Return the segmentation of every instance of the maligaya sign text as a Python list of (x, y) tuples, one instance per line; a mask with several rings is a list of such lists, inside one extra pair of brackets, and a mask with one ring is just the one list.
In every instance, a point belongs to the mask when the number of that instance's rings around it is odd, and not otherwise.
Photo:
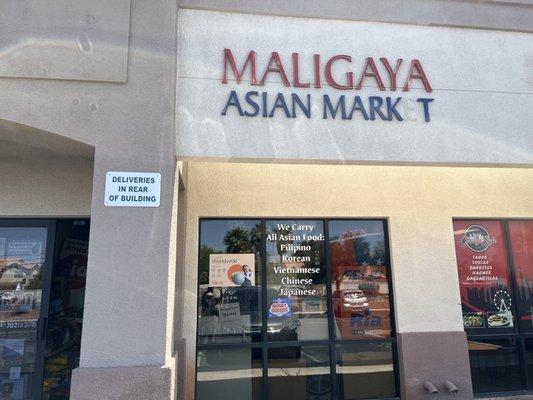
[[(224, 49), (224, 63), (222, 83), (226, 84), (233, 78), (237, 84), (247, 80), (252, 86), (265, 86), (266, 79), (276, 74), (285, 87), (320, 89), (324, 83), (335, 89), (345, 91), (359, 91), (371, 80), (382, 91), (397, 91), (410, 92), (413, 80), (419, 80), (428, 94), (433, 90), (418, 58), (405, 63), (403, 59), (398, 59), (392, 64), (386, 57), (380, 57), (379, 62), (386, 73), (386, 77), (380, 73), (375, 60), (371, 57), (366, 58), (360, 74), (356, 76), (349, 69), (353, 57), (347, 55), (335, 55), (324, 61), (319, 54), (314, 54), (312, 60), (313, 77), (300, 78), (300, 55), (292, 52), (290, 69), (291, 73), (290, 78), (278, 52), (272, 52), (262, 76), (257, 75), (257, 51), (250, 51), (243, 63), (238, 63), (230, 49)], [(312, 94), (292, 93), (288, 94), (251, 90), (241, 95), (232, 89), (227, 99), (221, 114), (235, 113), (243, 117), (255, 117), (259, 116), (271, 118), (279, 114), (288, 118), (296, 118), (301, 115), (311, 119), (312, 113)], [(337, 119), (348, 120), (359, 118), (366, 120), (404, 121), (399, 109), (402, 97), (382, 96), (369, 96), (365, 98), (358, 95), (343, 95), (333, 96), (324, 93), (321, 97), (321, 115), (323, 119)], [(426, 97), (420, 97), (415, 100), (420, 106), (420, 112), (426, 122), (430, 122), (430, 103), (435, 99)], [(341, 79), (333, 76), (333, 65), (341, 62), (348, 66)]]

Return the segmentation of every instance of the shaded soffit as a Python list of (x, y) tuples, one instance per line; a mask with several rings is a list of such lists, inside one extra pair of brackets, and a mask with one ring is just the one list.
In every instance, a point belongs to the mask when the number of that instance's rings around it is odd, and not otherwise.
[(35, 157), (76, 158), (90, 160), (94, 160), (94, 147), (62, 136), (38, 129), (4, 120), (0, 120), (0, 159), (4, 159)]

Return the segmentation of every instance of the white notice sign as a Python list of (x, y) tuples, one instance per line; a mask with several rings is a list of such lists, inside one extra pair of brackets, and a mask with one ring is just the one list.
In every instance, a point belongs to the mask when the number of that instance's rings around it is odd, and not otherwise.
[(104, 204), (108, 206), (139, 207), (160, 207), (161, 175), (158, 173), (132, 172), (107, 172), (106, 176), (105, 193), (105, 200)]

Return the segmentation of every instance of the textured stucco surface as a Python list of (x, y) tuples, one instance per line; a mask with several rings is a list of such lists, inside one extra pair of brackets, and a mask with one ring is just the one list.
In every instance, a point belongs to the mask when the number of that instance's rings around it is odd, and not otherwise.
[(457, 0), (404, 0), (400, 3), (396, 0), (359, 0), (355, 2), (351, 0), (337, 0), (333, 3), (320, 0), (293, 0), (289, 2), (284, 0), (179, 0), (180, 7), (209, 10), (307, 17), (355, 20), (377, 21), (412, 24), (466, 27), (485, 29), (495, 29), (533, 31), (533, 2), (529, 0), (505, 0), (483, 1)]
[(0, 157), (0, 217), (29, 217), (90, 216), (93, 167), (92, 159), (45, 157), (40, 154), (21, 152), (19, 146), (9, 146), (4, 143), (0, 142), (3, 149), (7, 148), (18, 156), (12, 158)]
[(73, 385), (70, 399), (75, 400), (155, 400), (170, 399), (170, 381), (172, 372), (170, 368), (163, 368), (156, 366), (146, 366), (142, 367), (89, 368), (79, 368), (73, 371)]
[[(453, 234), (452, 218), (467, 217), (490, 218), (532, 217), (533, 213), (533, 169), (501, 168), (417, 167), (297, 165), (230, 163), (190, 163), (188, 169), (187, 202), (187, 228), (184, 281), (191, 283), (184, 287), (184, 315), (196, 315), (196, 287), (192, 283), (197, 281), (198, 218), (203, 217), (270, 217), (372, 217), (387, 218), (389, 222), (394, 301), (398, 333), (423, 332), (462, 332), (462, 326), (459, 289)], [(187, 342), (187, 379), (190, 397), (193, 388), (195, 362), (194, 355), (196, 318), (184, 318), (182, 323)]]
[[(174, 129), (176, 62), (176, 2), (169, 0), (154, 2), (119, 0), (111, 2), (56, 1), (44, 2), (8, 0), (0, 3), (0, 13), (2, 21), (0, 45), (0, 133), (2, 162), (0, 216), (91, 216), (91, 232), (81, 357), (81, 368), (150, 365), (157, 369), (173, 364), (171, 344), (171, 320), (169, 316), (169, 254), (175, 160)], [(106, 171), (134, 171), (162, 173), (161, 207), (155, 209), (104, 208), (104, 180)], [(73, 391), (92, 399), (117, 398), (130, 398), (133, 391), (146, 398), (142, 379), (134, 390), (127, 384), (136, 382), (135, 374), (123, 374), (119, 380), (108, 370), (74, 380)], [(155, 398), (170, 398), (173, 379), (157, 379), (160, 386), (152, 392)], [(86, 144), (89, 151), (56, 139), (55, 135)], [(18, 158), (20, 145), (29, 146), (26, 159)]]
[[(400, 374), (401, 397), (410, 400), (428, 399), (428, 394), (424, 387), (426, 380), (434, 384), (439, 393), (431, 395), (432, 399), (473, 399), (470, 369), (465, 332), (434, 332), (398, 333), (398, 346)], [(458, 392), (454, 394), (450, 393), (444, 386), (444, 381), (450, 381), (457, 387)]]
[[(92, 218), (83, 332), (80, 364), (83, 368), (120, 366), (165, 365), (172, 363), (169, 335), (171, 324), (167, 317), (171, 218), (175, 162), (174, 127), (176, 60), (176, 2), (169, 0), (155, 2), (131, 1), (131, 6), (123, 7), (128, 13), (117, 13), (115, 23), (105, 19), (129, 2), (120, 1), (114, 2), (95, 2), (81, 6), (76, 2), (69, 2), (67, 9), (50, 7), (44, 17), (40, 6), (32, 7), (29, 1), (1, 3), (16, 15), (24, 10), (29, 19), (66, 21), (45, 26), (53, 35), (63, 29), (69, 37), (77, 35), (77, 20), (83, 24), (91, 6), (110, 11), (103, 18), (108, 34), (124, 26), (128, 28), (127, 40), (118, 43), (121, 52), (127, 55), (127, 78), (124, 83), (78, 80), (0, 78), (0, 119), (35, 128), (84, 143), (94, 148), (92, 189), (84, 193), (71, 194), (77, 187), (73, 178), (64, 182), (71, 184), (65, 195), (83, 197), (79, 211)], [(155, 209), (104, 207), (104, 184), (106, 171), (126, 171), (159, 172), (162, 176), (161, 206)], [(28, 32), (24, 23), (15, 20), (10, 22), (10, 36), (24, 38)], [(64, 169), (44, 183), (50, 188), (70, 170), (66, 164)], [(53, 64), (60, 55), (50, 53), (41, 61)], [(111, 74), (118, 71), (102, 62), (101, 67)], [(60, 199), (56, 204), (71, 213), (64, 201)], [(113, 378), (100, 373), (95, 379), (109, 380)], [(54, 193), (44, 194), (45, 199), (54, 198)], [(37, 58), (27, 64), (36, 68)], [(76, 79), (91, 79), (81, 74)]]
[[(395, 281), (399, 292), (397, 310), (400, 330), (458, 330), (459, 322), (452, 239), (440, 241), (451, 234), (451, 211), (485, 216), (497, 213), (520, 216), (531, 214), (531, 196), (524, 194), (524, 180), (531, 180), (531, 172), (520, 170), (490, 170), (495, 180), (489, 179), (486, 170), (443, 169), (443, 176), (423, 170), (354, 167), (238, 165), (196, 164), (190, 188), (191, 193), (174, 191), (176, 133), (187, 134), (175, 126), (176, 44), (177, 1), (151, 1), (129, 0), (105, 1), (55, 0), (46, 2), (7, 0), (0, 3), (0, 77), (0, 120), (25, 125), (89, 145), (84, 149), (56, 142), (57, 138), (33, 139), (38, 133), (20, 127), (10, 133), (9, 144), (0, 149), (2, 157), (19, 144), (41, 143), (40, 149), (28, 152), (29, 158), (14, 160), (2, 158), (0, 184), (9, 190), (0, 197), (0, 216), (92, 216), (86, 303), (80, 368), (75, 374), (73, 393), (83, 399), (162, 398), (170, 397), (173, 381), (172, 311), (184, 322), (175, 329), (184, 366), (188, 367), (187, 383), (178, 388), (178, 399), (192, 394), (194, 363), (197, 216), (201, 215), (331, 215), (391, 217), (393, 258), (401, 273)], [(458, 25), (529, 31), (531, 9), (526, 0), (491, 2), (430, 1), (414, 13), (409, 6), (397, 12), (386, 0), (355, 9), (353, 2), (287, 2), (255, 1), (218, 1), (226, 10), (295, 16), (369, 20), (372, 13), (387, 22)], [(204, 136), (220, 133), (218, 121), (201, 116), (192, 120), (190, 140), (203, 146), (201, 157), (236, 145), (252, 150), (243, 156), (256, 157), (262, 149), (283, 155), (285, 145), (279, 134), (295, 134), (304, 159), (318, 158), (305, 147), (305, 138), (275, 123), (266, 124), (269, 135), (252, 143), (240, 128), (225, 138)], [(110, 209), (103, 206), (104, 174), (111, 170), (157, 172), (162, 174), (162, 197), (159, 209)], [(526, 75), (529, 92), (517, 94), (518, 109), (502, 94), (464, 94), (460, 104), (481, 100), (501, 104), (499, 126), (510, 127), (501, 147), (523, 159), (530, 149), (514, 147), (507, 142), (527, 123), (526, 118), (516, 118), (531, 92), (531, 75)], [(435, 266), (431, 288), (441, 303), (443, 313), (428, 319), (428, 312), (415, 301), (427, 265)], [(306, 35), (313, 24), (325, 24), (336, 31), (347, 22), (299, 19)], [(466, 208), (449, 210), (439, 198), (461, 200)], [(183, 0), (182, 6), (216, 8), (214, 2)], [(255, 16), (244, 15), (245, 25), (229, 24), (233, 30), (249, 27)], [(517, 68), (521, 78), (532, 60), (525, 56)], [(483, 141), (486, 132), (480, 128), (465, 133)], [(178, 86), (192, 95), (198, 88), (178, 81)], [(335, 157), (344, 160), (342, 145), (334, 150)], [(464, 144), (462, 134), (453, 138), (458, 149)], [(437, 262), (419, 248), (430, 247)], [(456, 110), (450, 106), (437, 110), (444, 115)], [(308, 41), (300, 35), (295, 40), (299, 47)], [(203, 38), (201, 23), (192, 31)], [(512, 47), (513, 56), (523, 53), (520, 47)], [(199, 90), (209, 94), (210, 86), (202, 84)], [(499, 143), (489, 136), (486, 147)], [(180, 269), (174, 282), (175, 258)], [(411, 146), (401, 144), (395, 150), (399, 152)], [(262, 43), (269, 49), (279, 42)], [(43, 145), (54, 154), (42, 154)], [(381, 147), (377, 139), (369, 148)], [(322, 142), (317, 154), (327, 150)], [(499, 50), (508, 48), (504, 38)], [(257, 45), (247, 34), (247, 43)], [(150, 366), (143, 370), (127, 367)], [(202, 71), (197, 63), (192, 71)], [(199, 111), (209, 111), (203, 103)], [(294, 186), (295, 176), (301, 190)]]
[(2, 0), (0, 7), (0, 77), (19, 77), (45, 79), (58, 79), (125, 82), (127, 78), (130, 0), (93, 0), (88, 2), (83, 0), (48, 0), (43, 2), (30, 0)]
[[(533, 163), (533, 137), (528, 119), (517, 117), (528, 115), (533, 105), (533, 34), (527, 33), (363, 22), (237, 14), (192, 10), (180, 10), (178, 28), (178, 48), (177, 154), (181, 157), (258, 158), (269, 160), (284, 160), (455, 163), (526, 165)], [(293, 82), (292, 52), (299, 53), (300, 82), (313, 82), (314, 71), (313, 54), (320, 54), (322, 88), (285, 87), (278, 73), (268, 75), (264, 85), (252, 85), (249, 65), (239, 85), (228, 66), (228, 83), (223, 85), (225, 48), (231, 49), (240, 70), (250, 50), (257, 51), (257, 80), (261, 81), (272, 51), (278, 51), (289, 82)], [(344, 96), (348, 115), (356, 96), (360, 96), (368, 113), (370, 96), (391, 97), (393, 102), (400, 97), (397, 109), (404, 121), (365, 120), (358, 111), (350, 119), (342, 120), (340, 116), (324, 118), (324, 95), (329, 95), (333, 106)], [(338, 82), (346, 83), (346, 72), (351, 71), (357, 84), (367, 57), (373, 57), (387, 90), (380, 91), (374, 79), (367, 77), (362, 90), (337, 90), (326, 83), (324, 70), (327, 60), (338, 54), (351, 56), (352, 60), (333, 63), (332, 74)], [(396, 60), (402, 58), (397, 77), (399, 88), (405, 84), (412, 59), (419, 59), (433, 89), (429, 94), (424, 90), (419, 80), (415, 80), (410, 91), (390, 90), (390, 79), (379, 57), (385, 57), (395, 65)], [(298, 111), (295, 119), (287, 117), (281, 108), (276, 109), (272, 117), (264, 117), (262, 113), (271, 114), (278, 93), (282, 93), (289, 109), (293, 108), (292, 95), (297, 95), (305, 103), (310, 95), (310, 118)], [(260, 112), (255, 117), (240, 116), (235, 106), (222, 115), (232, 90), (238, 94), (243, 112), (253, 113), (253, 107), (245, 101), (245, 93), (256, 92), (251, 99), (257, 103)], [(431, 121), (425, 122), (419, 98), (435, 99), (429, 105)], [(263, 93), (267, 94), (267, 106), (263, 106)]]

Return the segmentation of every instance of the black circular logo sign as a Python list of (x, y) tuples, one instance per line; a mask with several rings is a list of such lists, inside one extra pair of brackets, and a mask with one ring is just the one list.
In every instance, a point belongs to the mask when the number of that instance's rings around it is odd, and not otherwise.
[(490, 246), (496, 242), (496, 239), (490, 237), (490, 235), (486, 228), (480, 225), (470, 225), (465, 231), (460, 240), (460, 245), (463, 247), (467, 247), (471, 250), (475, 252), (483, 252), (487, 250)]

